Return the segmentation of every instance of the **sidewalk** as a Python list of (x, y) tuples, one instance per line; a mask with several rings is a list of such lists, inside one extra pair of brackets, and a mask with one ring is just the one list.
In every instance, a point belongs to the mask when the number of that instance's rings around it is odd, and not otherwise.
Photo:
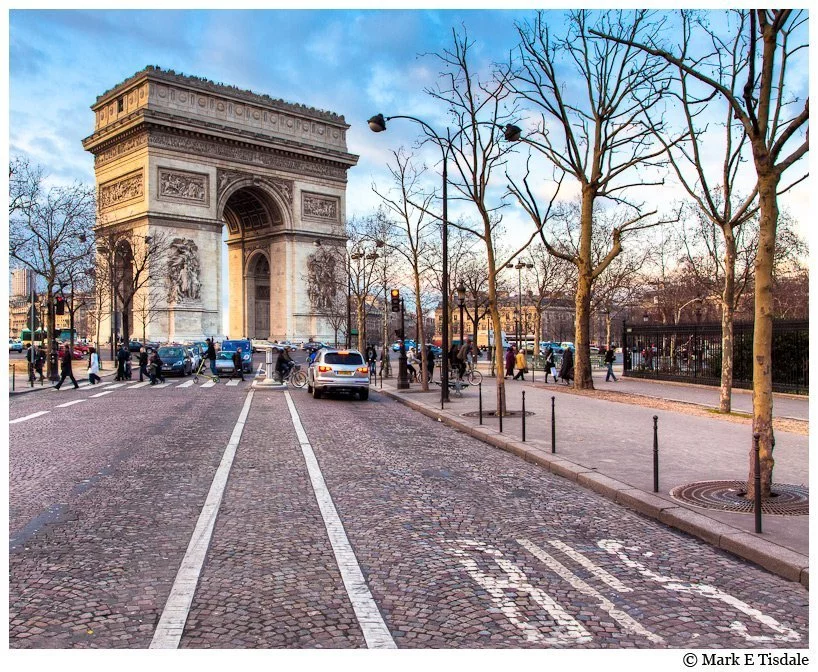
[[(478, 410), (478, 388), (466, 388), (461, 399), (453, 393), (443, 412), (440, 408), (440, 387), (435, 385), (425, 394), (416, 383), (408, 390), (396, 390), (396, 378), (383, 380), (383, 388), (372, 387), (421, 412), (485, 442), (523, 457), (621, 504), (753, 562), (777, 574), (808, 587), (808, 515), (763, 515), (762, 534), (755, 534), (754, 515), (696, 507), (672, 498), (669, 493), (674, 487), (703, 481), (726, 480), (747, 480), (752, 427), (721, 417), (704, 417), (674, 410), (661, 410), (574, 394), (564, 386), (543, 383), (540, 374), (533, 384), (529, 374), (527, 382), (506, 380), (507, 408), (520, 411), (523, 389), (525, 393), (526, 423), (526, 443), (521, 442), (521, 417), (505, 417), (500, 435), (498, 419), (484, 416), (482, 427), (477, 417), (463, 416)], [(774, 483), (808, 486), (808, 437), (798, 433), (776, 431)], [(660, 383), (636, 381), (651, 397), (698, 398), (701, 391), (684, 386), (665, 386)], [(653, 416), (658, 415), (659, 471), (659, 493), (653, 493)], [(484, 413), (495, 408), (495, 379), (485, 375), (482, 392)], [(551, 397), (555, 397), (556, 453), (551, 452)], [(615, 389), (618, 384), (606, 383), (597, 370), (594, 381), (598, 388)]]

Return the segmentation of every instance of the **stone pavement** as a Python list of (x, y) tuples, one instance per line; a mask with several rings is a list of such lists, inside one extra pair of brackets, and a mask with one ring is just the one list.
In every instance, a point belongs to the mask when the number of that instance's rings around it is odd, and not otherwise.
[[(504, 418), (502, 435), (497, 419), (484, 417), (481, 427), (478, 418), (467, 415), (478, 411), (478, 390), (474, 386), (463, 391), (462, 399), (451, 393), (451, 400), (441, 412), (439, 385), (426, 394), (414, 383), (410, 390), (396, 390), (396, 378), (383, 381), (383, 392), (422, 413), (490, 444), (523, 457), (619, 503), (751, 561), (775, 573), (808, 587), (808, 516), (763, 516), (762, 535), (754, 534), (754, 515), (692, 507), (669, 496), (673, 487), (701, 481), (747, 479), (752, 427), (721, 417), (702, 417), (678, 411), (661, 410), (574, 394), (564, 385), (544, 384), (538, 374), (537, 383), (506, 380), (508, 410), (520, 410), (523, 389), (528, 416), (526, 420), (526, 443), (521, 442), (521, 417)], [(774, 483), (808, 485), (808, 436), (778, 430), (776, 436)], [(702, 393), (689, 386), (634, 381), (643, 390), (651, 390), (650, 396), (694, 401)], [(660, 492), (653, 493), (653, 416), (658, 415), (659, 469)], [(495, 380), (485, 375), (482, 392), (484, 412), (495, 409)], [(623, 389), (627, 384), (604, 383), (604, 372), (596, 371), (595, 384), (599, 389)], [(551, 397), (555, 397), (556, 453), (551, 452)]]

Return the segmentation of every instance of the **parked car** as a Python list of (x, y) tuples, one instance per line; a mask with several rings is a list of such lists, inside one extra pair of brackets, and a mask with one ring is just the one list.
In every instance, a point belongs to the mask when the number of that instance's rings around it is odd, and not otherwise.
[[(81, 360), (84, 356), (83, 352), (75, 348), (72, 351), (72, 360)], [(58, 357), (62, 358), (67, 348), (67, 344), (60, 344), (58, 350)]]
[[(416, 347), (415, 341), (411, 339), (405, 339), (405, 348), (407, 351), (411, 348)], [(391, 348), (394, 352), (398, 352), (400, 349), (400, 341), (398, 340), (392, 344)]]
[(199, 367), (204, 356), (204, 352), (199, 345), (195, 344), (190, 344), (186, 346), (190, 353), (191, 357), (192, 371), (198, 371)]
[(226, 340), (222, 342), (221, 349), (222, 352), (229, 352), (231, 357), (233, 352), (240, 348), (242, 349), (243, 371), (246, 373), (252, 373), (253, 369), (252, 356), (252, 344), (250, 339), (237, 339), (235, 340)]
[(186, 376), (191, 374), (193, 369), (191, 353), (188, 348), (182, 345), (169, 345), (158, 348), (158, 354), (162, 362), (162, 374), (174, 374), (182, 376)]
[(9, 352), (22, 352), (24, 348), (21, 340), (17, 339), (9, 338)]
[(324, 393), (332, 391), (343, 391), (353, 393), (357, 393), (362, 400), (368, 399), (369, 391), (370, 372), (362, 354), (356, 350), (341, 350), (325, 348), (318, 351), (315, 359), (307, 371), (307, 389), (316, 399), (321, 397)]

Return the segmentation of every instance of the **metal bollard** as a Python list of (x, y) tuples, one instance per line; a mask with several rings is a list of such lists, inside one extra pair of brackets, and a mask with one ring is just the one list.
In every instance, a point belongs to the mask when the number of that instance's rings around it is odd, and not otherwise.
[(525, 391), (522, 391), (522, 442), (525, 442), (526, 438), (526, 423), (525, 400)]
[(552, 454), (555, 453), (555, 398), (553, 395), (551, 398), (552, 403), (551, 424), (551, 442)]
[(658, 416), (653, 415), (654, 427), (653, 460), (653, 491), (657, 493), (659, 492), (659, 465), (658, 442)]
[(760, 434), (755, 432), (753, 436), (755, 449), (754, 456), (754, 484), (755, 488), (754, 497), (755, 527), (755, 533), (762, 533), (761, 487), (760, 458)]
[(499, 406), (498, 408), (499, 420), (499, 432), (502, 433), (503, 431), (503, 417), (502, 410)]
[(478, 384), (479, 416), (479, 425), (483, 425), (483, 414), (482, 391), (482, 381)]
[[(15, 391), (16, 371), (16, 364), (12, 364), (12, 391)], [(33, 387), (33, 380), (31, 384)]]

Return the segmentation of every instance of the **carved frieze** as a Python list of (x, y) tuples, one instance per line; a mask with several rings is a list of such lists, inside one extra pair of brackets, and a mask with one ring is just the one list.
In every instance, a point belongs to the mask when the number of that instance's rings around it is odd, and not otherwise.
[(103, 210), (124, 205), (134, 201), (141, 200), (144, 196), (144, 177), (141, 169), (137, 171), (111, 181), (100, 186), (99, 195), (99, 209)]
[(314, 194), (306, 192), (302, 192), (302, 215), (307, 218), (336, 221), (338, 220), (339, 207), (339, 203), (337, 198)]
[(272, 185), (274, 189), (278, 192), (287, 203), (292, 204), (293, 200), (293, 192), (294, 188), (293, 181), (273, 178), (261, 178), (245, 172), (228, 170), (218, 169), (217, 174), (217, 187), (218, 193), (217, 198), (221, 198), (222, 194), (233, 184), (238, 181), (251, 180), (255, 182), (261, 180)]
[(164, 133), (151, 133), (149, 141), (149, 145), (153, 147), (179, 150), (196, 154), (246, 163), (299, 173), (339, 180), (345, 180), (347, 172), (344, 168), (332, 165), (278, 155), (271, 152), (262, 151), (215, 142), (203, 139)]
[(175, 238), (171, 243), (169, 254), (168, 277), (169, 302), (176, 303), (200, 300), (201, 294), (200, 265), (198, 247), (192, 239)]
[(148, 142), (148, 133), (141, 133), (118, 142), (109, 148), (101, 152), (95, 156), (95, 166), (99, 167), (139, 149), (147, 146)]
[(158, 200), (174, 201), (207, 207), (209, 203), (209, 176), (205, 174), (158, 167)]

